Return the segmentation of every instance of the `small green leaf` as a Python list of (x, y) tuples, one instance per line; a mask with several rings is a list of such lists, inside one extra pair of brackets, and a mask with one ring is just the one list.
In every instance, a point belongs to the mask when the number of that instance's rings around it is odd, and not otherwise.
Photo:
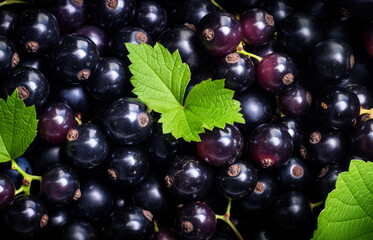
[(24, 103), (20, 98), (16, 89), (11, 96), (8, 96), (7, 100), (0, 99), (0, 162), (6, 162), (16, 158), (22, 155), (26, 150), (36, 136), (37, 125), (38, 121), (36, 117), (36, 112), (34, 106), (26, 107)]
[(160, 44), (156, 43), (154, 47), (144, 44), (139, 45), (126, 43), (126, 46), (129, 53), (128, 57), (132, 63), (129, 67), (132, 74), (131, 82), (134, 86), (133, 92), (142, 100), (147, 104), (149, 108), (162, 114), (160, 120), (164, 133), (170, 133), (176, 138), (183, 138), (187, 141), (200, 141), (199, 134), (204, 132), (206, 128), (210, 130), (214, 127), (224, 128), (227, 123), (232, 124), (236, 122), (244, 123), (239, 102), (233, 99), (234, 91), (224, 88), (224, 80), (219, 80), (211, 81), (211, 79), (204, 81), (192, 88), (184, 102), (184, 97), (187, 86), (190, 80), (190, 71), (188, 65), (182, 62), (178, 50), (172, 54)]
[(318, 220), (318, 228), (315, 230), (313, 240), (345, 240), (351, 240), (355, 239), (364, 240), (369, 240), (373, 239), (373, 163), (360, 160), (352, 160), (348, 172), (339, 173), (336, 183), (336, 187), (328, 196), (325, 203), (325, 207), (320, 214)]

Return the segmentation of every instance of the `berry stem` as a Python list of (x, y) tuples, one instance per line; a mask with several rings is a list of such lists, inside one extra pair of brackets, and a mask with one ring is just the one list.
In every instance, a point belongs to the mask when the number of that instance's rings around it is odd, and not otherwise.
[(243, 238), (237, 229), (231, 221), (230, 218), (230, 214), (232, 199), (228, 198), (228, 204), (226, 212), (224, 215), (216, 215), (216, 219), (218, 219), (222, 220), (228, 224), (231, 228), (238, 238), (239, 240), (243, 240)]
[(2, 6), (14, 4), (27, 4), (27, 3), (26, 1), (18, 0), (6, 0), (0, 3), (0, 7)]
[(23, 176), (22, 185), (18, 190), (17, 188), (16, 194), (20, 193), (21, 192), (25, 192), (25, 194), (30, 195), (30, 193), (31, 185), (32, 181), (36, 180), (40, 182), (41, 182), (42, 178), (41, 176), (33, 175), (31, 175), (25, 172), (19, 167), (15, 161), (16, 160), (11, 159), (11, 169), (16, 170)]
[(254, 58), (260, 62), (262, 59), (262, 57), (256, 55), (248, 52), (244, 50), (244, 43), (242, 40), (238, 46), (237, 46), (236, 50), (237, 52), (253, 58)]
[(361, 107), (360, 108), (360, 115), (364, 114), (368, 114), (369, 116), (369, 118), (373, 118), (373, 108), (371, 109), (365, 109)]
[(215, 0), (211, 0), (211, 3), (216, 6), (219, 10), (223, 11), (224, 10)]
[(153, 220), (154, 227), (154, 231), (157, 232), (159, 231), (157, 220)]
[(316, 207), (322, 206), (320, 205), (324, 204), (324, 200), (314, 203), (311, 203), (311, 208), (312, 212)]
[(76, 121), (78, 125), (82, 124), (82, 122), (81, 117), (82, 119), (81, 114), (80, 115), (79, 113), (75, 115), (75, 121)]

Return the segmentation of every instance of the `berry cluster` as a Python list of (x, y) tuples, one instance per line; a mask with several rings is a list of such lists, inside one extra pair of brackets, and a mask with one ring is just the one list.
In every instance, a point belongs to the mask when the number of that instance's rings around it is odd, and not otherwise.
[[(8, 0), (0, 3), (0, 96), (5, 99), (16, 89), (26, 106), (36, 106), (39, 133), (22, 157), (0, 165), (0, 233), (8, 239), (49, 239), (57, 237), (62, 240), (125, 239), (137, 240), (212, 239), (311, 239), (315, 229), (318, 215), (328, 194), (334, 189), (338, 174), (346, 170), (352, 159), (373, 160), (373, 46), (372, 1), (358, 0), (214, 0), (54, 0), (38, 0), (16, 1)], [(125, 43), (154, 45), (157, 41), (171, 52), (178, 50), (183, 61), (188, 64), (192, 74), (187, 90), (206, 79), (225, 79), (225, 87), (235, 92), (234, 98), (240, 102), (245, 125), (238, 123), (202, 133), (200, 142), (188, 142), (163, 133), (158, 114), (150, 110), (144, 102), (132, 93), (130, 63)], [(41, 183), (33, 184), (30, 192), (23, 187), (31, 185), (31, 179)]]

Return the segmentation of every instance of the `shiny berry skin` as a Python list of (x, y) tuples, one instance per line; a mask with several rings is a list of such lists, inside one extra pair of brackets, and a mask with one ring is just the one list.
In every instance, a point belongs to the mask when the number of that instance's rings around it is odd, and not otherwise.
[(348, 43), (340, 40), (332, 39), (327, 39), (329, 40), (324, 40), (315, 45), (312, 52), (310, 59), (311, 59), (311, 66), (317, 77), (319, 82), (324, 85), (329, 85), (338, 83), (350, 76), (354, 65), (355, 61), (352, 49)]
[(312, 214), (309, 200), (307, 198), (302, 192), (298, 191), (289, 191), (281, 194), (276, 200), (274, 204), (273, 218), (277, 226), (278, 226), (282, 229), (289, 230), (293, 230), (305, 228), (312, 218)]
[(0, 177), (0, 211), (1, 211), (8, 207), (8, 205), (12, 202), (15, 197), (15, 190), (16, 192), (15, 186), (11, 179), (7, 175), (1, 174)]
[(150, 135), (152, 131), (153, 122), (153, 118), (146, 105), (141, 101), (137, 99), (133, 98), (120, 98), (113, 102), (108, 108), (104, 116), (104, 127), (110, 139), (118, 144), (123, 145), (132, 145), (137, 144), (147, 139)]
[(12, 8), (2, 7), (0, 10), (0, 34), (1, 36), (10, 37), (11, 30), (14, 22), (18, 16), (18, 12)]
[(107, 226), (107, 234), (110, 238), (115, 240), (124, 239), (138, 240), (149, 239), (154, 231), (152, 222), (153, 218), (152, 214), (148, 211), (136, 205), (129, 206), (124, 206), (116, 209), (112, 213), (108, 219)]
[(41, 140), (37, 145), (33, 151), (32, 151), (30, 156), (33, 168), (33, 170), (34, 174), (39, 175), (40, 175), (52, 165), (57, 163), (61, 163), (62, 162), (64, 157), (63, 154), (63, 143), (57, 144), (51, 144)]
[(311, 52), (313, 48), (322, 38), (322, 28), (319, 22), (311, 15), (304, 13), (298, 12), (289, 16), (280, 23), (277, 30), (278, 32), (278, 38), (288, 53), (292, 56), (307, 56)]
[(233, 90), (236, 92), (242, 92), (246, 90), (254, 83), (255, 79), (255, 67), (251, 59), (244, 55), (240, 53), (235, 52), (229, 54), (224, 57), (218, 59), (214, 66), (212, 71), (214, 79), (225, 79), (225, 87)]
[(215, 183), (216, 181), (217, 188), (221, 194), (223, 194), (226, 198), (230, 198), (233, 200), (238, 200), (246, 195), (250, 195), (253, 191), (256, 185), (258, 180), (257, 175), (257, 170), (250, 164), (241, 160), (239, 160), (234, 163), (228, 166), (223, 168), (219, 168), (216, 173), (216, 178)]
[(300, 118), (301, 118), (307, 115), (311, 109), (312, 100), (312, 96), (310, 92), (305, 88), (301, 86), (294, 86), (284, 92), (278, 95), (279, 104), (280, 110), (281, 108), (282, 113), (289, 117)]
[(306, 136), (304, 145), (300, 149), (301, 156), (309, 162), (311, 166), (324, 166), (328, 164), (339, 162), (343, 160), (345, 156), (347, 148), (345, 137), (343, 133), (338, 131), (321, 128), (316, 128), (311, 130)]
[(135, 13), (135, 9), (136, 1), (134, 0), (118, 0), (114, 1), (106, 0), (90, 0), (92, 1), (87, 1), (88, 5), (88, 14), (90, 15), (92, 23), (97, 26), (112, 31), (120, 27), (128, 24), (133, 18)]
[(75, 125), (75, 121), (74, 114), (73, 110), (66, 104), (61, 102), (53, 102), (44, 106), (39, 115), (38, 130), (40, 135), (43, 140), (49, 143), (55, 144), (64, 142), (66, 139), (68, 131)]
[(81, 193), (79, 189), (80, 185), (79, 178), (77, 174), (74, 169), (64, 164), (59, 163), (51, 166), (43, 173), (42, 177), (41, 188), (41, 192), (44, 199), (55, 206), (61, 206), (66, 205), (79, 198)]
[(187, 63), (193, 73), (197, 70), (201, 69), (208, 63), (209, 57), (202, 48), (199, 41), (196, 31), (184, 25), (176, 25), (165, 29), (158, 37), (156, 41), (160, 43), (172, 53), (178, 49), (182, 61)]
[(272, 15), (276, 24), (280, 24), (285, 18), (293, 14), (295, 10), (295, 9), (291, 1), (287, 0), (267, 0), (269, 1), (265, 1), (263, 8), (270, 14)]
[(87, 87), (83, 85), (59, 84), (53, 84), (51, 85), (55, 88), (51, 91), (50, 96), (55, 95), (52, 96), (57, 96), (57, 101), (60, 101), (65, 103), (71, 107), (74, 112), (75, 113), (84, 114), (82, 115), (89, 114), (92, 110), (94, 105), (94, 101), (89, 94), (86, 88)]
[(262, 88), (271, 93), (275, 93), (277, 94), (285, 91), (291, 87), (295, 83), (297, 76), (298, 71), (296, 64), (291, 57), (284, 53), (273, 53), (263, 57), (263, 59), (258, 63), (257, 70), (257, 76), (258, 82)]
[(85, 22), (87, 18), (87, 2), (90, 0), (59, 0), (51, 6), (50, 11), (54, 14), (58, 21), (62, 32), (67, 33), (71, 32), (75, 30)]
[(213, 169), (205, 164), (201, 160), (196, 157), (192, 156), (177, 156), (175, 160), (171, 164), (168, 169), (167, 173), (165, 177), (165, 184), (175, 196), (181, 200), (197, 200), (204, 196), (208, 192), (212, 186), (213, 182), (214, 173)]
[(239, 44), (241, 40), (242, 36), (242, 30), (239, 22), (232, 14), (225, 12), (211, 12), (203, 17), (199, 23), (197, 28), (197, 32), (199, 37), (202, 44), (209, 54), (220, 57), (224, 56), (234, 51)]
[(139, 206), (151, 212), (156, 217), (166, 214), (167, 210), (169, 207), (169, 198), (166, 193), (166, 189), (163, 183), (163, 180), (156, 175), (149, 175), (140, 183), (136, 187), (132, 192), (131, 199), (134, 204)]
[(274, 110), (275, 108), (269, 96), (259, 91), (250, 90), (238, 95), (234, 98), (241, 103), (241, 108), (240, 113), (242, 113), (245, 120), (245, 124), (236, 124), (244, 135), (250, 133), (252, 129), (253, 129), (263, 123), (268, 122), (272, 119), (272, 115), (274, 114)]
[(272, 37), (275, 31), (275, 23), (273, 17), (265, 11), (261, 9), (257, 8), (253, 8), (246, 11), (240, 15), (240, 22), (242, 29), (242, 36), (245, 42), (250, 46), (261, 46), (267, 44)]
[(40, 229), (46, 225), (48, 221), (48, 217), (45, 205), (41, 199), (41, 198), (35, 195), (17, 195), (14, 200), (5, 210), (3, 214), (4, 220), (7, 226), (8, 227), (15, 232), (20, 235), (28, 237), (31, 237), (37, 234)]
[(317, 194), (314, 195), (321, 197), (319, 198), (321, 199), (325, 199), (330, 192), (334, 189), (335, 189), (335, 186), (338, 176), (340, 173), (349, 170), (341, 163), (336, 163), (334, 164), (330, 164), (323, 167), (322, 167), (314, 181), (313, 186), (313, 187)]
[(108, 34), (103, 30), (100, 28), (93, 25), (88, 24), (80, 26), (77, 30), (76, 28), (75, 33), (83, 35), (87, 37), (93, 41), (97, 47), (101, 56), (103, 56), (107, 51), (108, 38)]
[(211, 1), (205, 0), (189, 0), (185, 1), (183, 6), (182, 9), (186, 11), (182, 11), (183, 17), (183, 22), (186, 23), (192, 24), (196, 27), (202, 18), (206, 15), (211, 12), (217, 11), (217, 9), (215, 5), (213, 5)]
[(41, 229), (40, 234), (42, 236), (52, 235), (57, 231), (59, 231), (62, 226), (66, 223), (72, 220), (73, 216), (68, 206), (62, 207), (56, 207), (49, 205), (47, 206), (48, 218), (48, 224), (44, 227)]
[(50, 89), (50, 85), (48, 81), (44, 75), (38, 70), (30, 67), (19, 67), (10, 73), (9, 78), (6, 84), (4, 84), (5, 89), (4, 91), (6, 95), (11, 95), (16, 88), (20, 97), (24, 102), (26, 106), (30, 106), (35, 105), (35, 109), (39, 109), (44, 105), (48, 98)]
[(322, 96), (318, 100), (318, 112), (322, 121), (324, 125), (337, 130), (345, 130), (351, 128), (356, 122), (359, 116), (360, 112), (360, 103), (358, 97), (352, 92), (344, 88), (333, 87), (326, 90)]
[(13, 43), (11, 40), (3, 36), (0, 36), (0, 74), (6, 74), (12, 69), (17, 66), (20, 60), (19, 56)]
[(282, 166), (277, 169), (275, 175), (277, 177), (277, 181), (282, 189), (289, 190), (297, 190), (301, 191), (305, 189), (310, 182), (311, 178), (311, 170), (305, 160), (293, 156)]
[(149, 169), (149, 161), (148, 157), (144, 151), (138, 146), (132, 146), (128, 147), (118, 147), (111, 150), (106, 160), (107, 164), (107, 170), (108, 174), (113, 181), (121, 186), (130, 187), (137, 185), (145, 179), (148, 173)]
[(154, 43), (150, 35), (142, 29), (137, 27), (129, 26), (125, 26), (116, 30), (113, 34), (108, 43), (108, 51), (112, 56), (117, 58), (125, 62), (125, 63), (129, 63), (129, 59), (127, 57), (128, 53), (129, 53), (124, 43), (130, 43), (140, 45), (141, 43), (145, 43), (151, 45)]
[(233, 125), (226, 125), (224, 129), (216, 128), (210, 131), (206, 131), (205, 133), (201, 134), (201, 141), (197, 143), (197, 147), (199, 155), (205, 162), (212, 166), (216, 167), (220, 167), (227, 166), (235, 162), (242, 152), (244, 143), (243, 137), (239, 129)]
[(44, 52), (48, 50), (56, 43), (60, 36), (60, 31), (59, 24), (55, 16), (48, 10), (31, 8), (22, 12), (14, 23), (12, 31), (12, 38), (19, 47), (25, 51), (29, 53), (37, 53)]
[(365, 109), (369, 109), (373, 107), (373, 94), (365, 85), (356, 83), (354, 84), (348, 84), (346, 87), (346, 88), (354, 93), (358, 97), (360, 105), (360, 107)]
[(237, 212), (253, 215), (258, 215), (266, 211), (271, 205), (274, 201), (278, 194), (279, 190), (278, 186), (272, 174), (270, 174), (261, 170), (258, 170), (257, 175), (257, 183), (254, 189), (251, 194), (245, 196), (238, 200), (232, 207), (232, 211)]
[(69, 130), (67, 134), (67, 140), (65, 141), (64, 152), (67, 159), (73, 166), (83, 169), (91, 169), (96, 167), (101, 164), (105, 160), (109, 153), (109, 143), (104, 133), (97, 125), (90, 123), (82, 123)]
[(285, 127), (291, 136), (294, 144), (294, 146), (298, 146), (303, 142), (304, 136), (304, 127), (300, 120), (285, 116), (278, 119), (278, 123)]
[(248, 150), (252, 161), (258, 166), (264, 168), (276, 168), (282, 166), (291, 156), (293, 152), (294, 145), (293, 144), (292, 138), (285, 128), (282, 125), (274, 123), (264, 123), (254, 129), (249, 137), (248, 142)]
[(113, 194), (111, 188), (101, 180), (96, 178), (90, 177), (85, 177), (80, 180), (80, 185), (81, 197), (72, 203), (73, 210), (76, 217), (85, 220), (92, 222), (98, 221), (105, 218), (110, 212), (112, 208), (114, 200), (113, 199)]
[(130, 86), (129, 75), (126, 70), (125, 66), (122, 61), (116, 58), (110, 57), (102, 57), (98, 62), (95, 70), (91, 77), (86, 86), (90, 95), (96, 99), (100, 101), (110, 102), (123, 97), (125, 93), (129, 92)]
[(98, 239), (98, 236), (97, 231), (93, 225), (88, 221), (79, 219), (71, 219), (71, 220), (62, 225), (60, 230), (59, 231), (59, 239), (62, 240), (94, 240)]
[(133, 25), (138, 27), (142, 29), (152, 36), (157, 36), (165, 29), (167, 22), (167, 13), (165, 9), (162, 5), (158, 4), (157, 1), (148, 0), (136, 1), (136, 6), (135, 15), (133, 21)]
[(154, 232), (152, 236), (151, 240), (178, 240), (178, 238), (175, 233), (167, 229), (159, 229), (159, 231)]
[(206, 204), (202, 202), (190, 202), (181, 206), (178, 210), (178, 215), (176, 221), (176, 227), (180, 235), (185, 239), (203, 240), (208, 239), (213, 235), (216, 229), (216, 217), (214, 211)]
[(88, 80), (90, 76), (93, 72), (98, 61), (100, 56), (99, 51), (97, 47), (93, 41), (87, 37), (83, 35), (77, 34), (68, 34), (61, 37), (56, 44), (52, 51), (52, 59), (56, 73), (61, 81), (70, 84), (77, 84), (82, 83)]
[(355, 155), (363, 158), (368, 160), (373, 158), (373, 150), (372, 146), (373, 142), (373, 119), (368, 119), (368, 120), (357, 123), (356, 126), (352, 127), (351, 132), (350, 141), (352, 150)]

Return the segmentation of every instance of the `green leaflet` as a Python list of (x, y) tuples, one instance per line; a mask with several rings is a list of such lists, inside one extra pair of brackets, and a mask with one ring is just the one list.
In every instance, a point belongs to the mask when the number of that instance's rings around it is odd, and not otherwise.
[(172, 54), (160, 44), (156, 43), (154, 47), (144, 44), (139, 45), (126, 43), (126, 46), (129, 52), (128, 56), (132, 64), (129, 67), (132, 74), (131, 81), (134, 87), (133, 92), (153, 110), (161, 114), (160, 120), (164, 133), (170, 133), (176, 138), (183, 138), (187, 141), (200, 141), (199, 134), (204, 132), (206, 128), (210, 130), (214, 127), (224, 128), (226, 124), (232, 124), (236, 122), (244, 123), (239, 102), (233, 99), (234, 91), (224, 88), (224, 80), (206, 80), (195, 86), (190, 92), (184, 101), (184, 97), (187, 86), (190, 80), (190, 71), (188, 65), (182, 62), (178, 50)]
[(373, 239), (373, 163), (360, 160), (352, 160), (348, 172), (340, 173), (337, 179), (336, 187), (327, 197), (324, 210), (320, 214), (318, 220), (318, 227), (314, 234), (314, 240), (345, 240), (343, 239), (350, 240), (356, 239), (363, 240), (369, 240)]
[(17, 89), (12, 94), (12, 95), (8, 97), (6, 101), (0, 98), (0, 162), (6, 162), (16, 158), (20, 156), (24, 153), (35, 137), (37, 132), (37, 125), (38, 121), (36, 117), (36, 112), (34, 106), (26, 107), (23, 101), (19, 98)]

